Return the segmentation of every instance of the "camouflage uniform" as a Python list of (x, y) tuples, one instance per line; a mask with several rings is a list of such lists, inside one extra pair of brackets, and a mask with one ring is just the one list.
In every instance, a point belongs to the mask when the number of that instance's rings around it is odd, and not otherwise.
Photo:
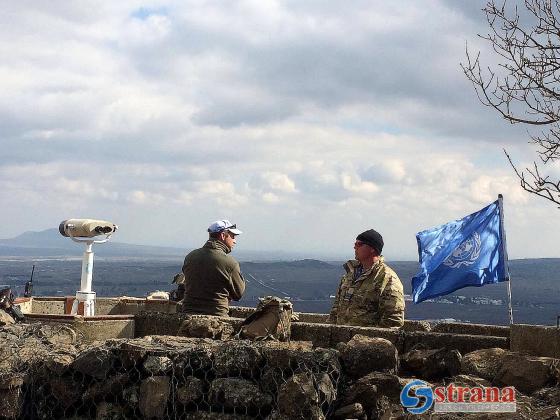
[(384, 258), (380, 257), (378, 261), (369, 269), (365, 271), (354, 281), (354, 272), (360, 265), (359, 261), (351, 260), (344, 264), (347, 273), (342, 277), (329, 318), (329, 323), (362, 326), (393, 327), (401, 327), (404, 323), (404, 296), (402, 284), (395, 272), (384, 263)]

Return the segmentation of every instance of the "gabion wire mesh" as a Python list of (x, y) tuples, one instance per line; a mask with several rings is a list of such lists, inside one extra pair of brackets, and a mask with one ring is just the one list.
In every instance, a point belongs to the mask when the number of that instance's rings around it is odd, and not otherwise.
[(93, 418), (102, 419), (156, 418), (161, 419), (323, 419), (332, 414), (340, 382), (340, 365), (336, 351), (328, 349), (314, 349), (308, 342), (252, 342), (244, 340), (217, 340), (206, 338), (155, 336), (132, 339), (115, 339), (90, 344), (82, 343), (67, 326), (52, 327), (35, 324), (0, 328), (0, 418), (21, 419)]

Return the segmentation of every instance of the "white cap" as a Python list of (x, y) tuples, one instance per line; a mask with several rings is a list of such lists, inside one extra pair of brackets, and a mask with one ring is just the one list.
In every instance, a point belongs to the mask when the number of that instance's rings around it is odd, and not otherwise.
[(239, 235), (243, 232), (237, 229), (235, 224), (233, 224), (228, 220), (218, 220), (220, 221), (216, 221), (209, 226), (208, 231), (210, 233), (218, 233), (227, 230), (235, 235)]

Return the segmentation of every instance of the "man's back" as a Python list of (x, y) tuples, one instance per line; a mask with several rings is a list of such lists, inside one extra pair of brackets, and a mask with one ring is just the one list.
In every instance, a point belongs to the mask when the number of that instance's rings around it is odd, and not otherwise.
[(216, 240), (210, 240), (201, 248), (193, 251), (186, 256), (182, 270), (185, 276), (185, 295), (182, 307), (183, 312), (194, 314), (202, 314), (224, 316), (228, 316), (229, 300), (239, 300), (244, 293), (245, 285), (238, 262), (232, 257), (226, 254), (231, 250), (225, 244)]

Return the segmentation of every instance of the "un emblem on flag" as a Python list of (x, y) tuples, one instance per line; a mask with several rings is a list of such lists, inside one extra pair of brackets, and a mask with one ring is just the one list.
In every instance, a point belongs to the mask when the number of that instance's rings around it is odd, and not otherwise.
[(463, 266), (470, 266), (477, 260), (480, 255), (481, 245), (481, 241), (479, 233), (474, 231), (473, 235), (459, 245), (453, 252), (443, 263), (446, 266), (453, 268), (459, 268)]

